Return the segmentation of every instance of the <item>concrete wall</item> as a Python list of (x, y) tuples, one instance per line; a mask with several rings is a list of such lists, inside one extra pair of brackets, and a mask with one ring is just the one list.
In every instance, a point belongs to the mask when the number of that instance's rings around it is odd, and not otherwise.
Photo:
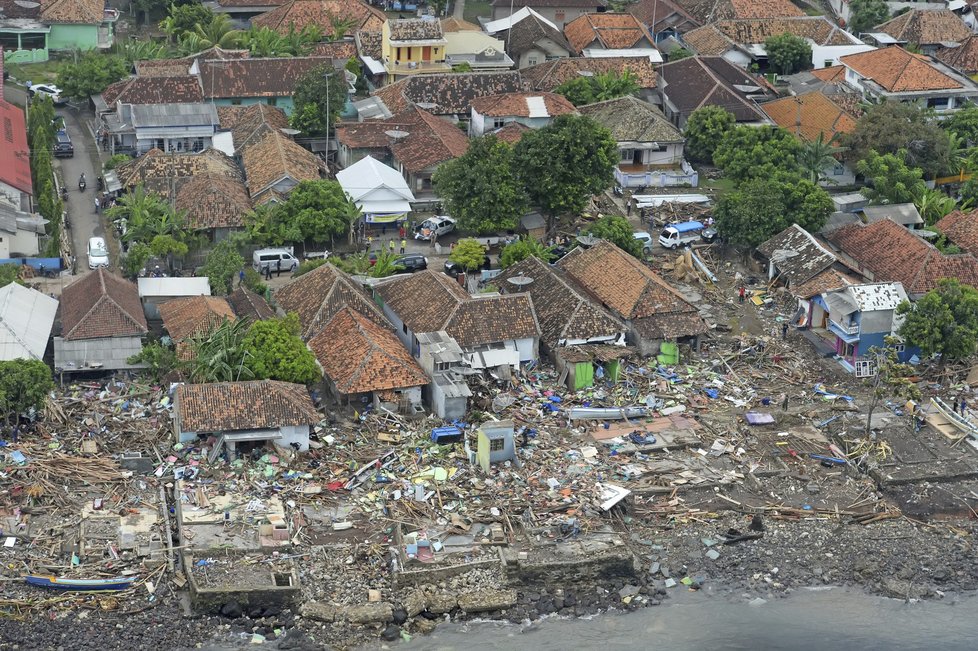
[(826, 46), (812, 45), (812, 60), (813, 68), (818, 69), (831, 66), (840, 65), (840, 57), (872, 50), (876, 48), (862, 43), (856, 43), (854, 44), (841, 46), (837, 45)]
[(519, 354), (519, 358), (520, 362), (534, 361), (539, 357), (538, 350), (538, 338), (522, 338), (515, 341)]
[(636, 575), (635, 561), (630, 551), (624, 548), (617, 548), (612, 550), (597, 551), (585, 557), (572, 557), (566, 560), (518, 560), (507, 562), (505, 569), (506, 578), (513, 583), (558, 585), (564, 583), (587, 582), (597, 581), (602, 582), (618, 577), (632, 577)]
[(285, 96), (274, 98), (261, 97), (235, 98), (214, 98), (214, 103), (219, 106), (229, 106), (234, 105), (247, 106), (259, 103), (262, 103), (282, 109), (286, 114), (290, 116), (294, 108), (293, 101), (291, 96)]
[(269, 582), (267, 586), (255, 587), (239, 587), (201, 588), (194, 579), (193, 568), (194, 557), (189, 553), (183, 553), (184, 573), (189, 582), (192, 607), (199, 613), (217, 613), (227, 602), (236, 601), (245, 612), (252, 607), (263, 607), (276, 606), (280, 608), (293, 607), (301, 596), (301, 587), (294, 561), (289, 561), (291, 569), (288, 575), (291, 581), (291, 586), (279, 586), (275, 584), (275, 573), (268, 571)]
[(570, 56), (570, 54), (568, 50), (551, 39), (547, 38), (539, 39), (535, 44), (535, 47), (528, 50), (521, 55), (516, 63), (518, 68), (523, 68), (553, 60)]
[(0, 230), (0, 258), (4, 259), (14, 257), (31, 257), (39, 254), (38, 239), (38, 235), (33, 232), (20, 229), (16, 229), (15, 233), (12, 234), (4, 230)]
[(98, 25), (64, 24), (52, 24), (48, 42), (48, 50), (55, 50), (72, 49), (87, 50), (98, 47)]

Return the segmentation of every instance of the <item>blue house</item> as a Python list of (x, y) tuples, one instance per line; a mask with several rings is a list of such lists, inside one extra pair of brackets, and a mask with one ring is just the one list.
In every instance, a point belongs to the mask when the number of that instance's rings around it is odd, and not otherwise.
[[(813, 311), (827, 313), (827, 329), (835, 338), (836, 352), (844, 366), (858, 377), (867, 377), (876, 374), (871, 361), (864, 358), (871, 348), (885, 346), (885, 337), (894, 335), (903, 321), (896, 313), (896, 308), (909, 298), (901, 282), (850, 285), (843, 288), (826, 292), (813, 300)], [(909, 359), (915, 352), (900, 346), (897, 351), (900, 362)]]

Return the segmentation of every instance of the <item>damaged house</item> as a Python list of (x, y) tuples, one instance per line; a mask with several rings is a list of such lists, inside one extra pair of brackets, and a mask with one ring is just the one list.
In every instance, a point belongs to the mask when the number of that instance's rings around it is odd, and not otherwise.
[(611, 313), (625, 322), (628, 342), (636, 347), (642, 355), (657, 354), (662, 343), (684, 341), (697, 348), (700, 335), (708, 330), (694, 306), (647, 266), (610, 242), (601, 241), (591, 248), (576, 248), (557, 262), (557, 268), (587, 291), (588, 295)]

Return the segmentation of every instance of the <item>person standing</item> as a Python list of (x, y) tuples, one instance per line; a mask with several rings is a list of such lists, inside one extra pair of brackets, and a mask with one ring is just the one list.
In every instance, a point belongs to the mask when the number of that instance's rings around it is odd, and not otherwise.
[(100, 200), (97, 195), (94, 199), (94, 200), (95, 213), (98, 214), (99, 213), (100, 205)]
[(399, 227), (399, 237), (403, 240), (405, 236), (405, 228), (403, 224), (403, 222)]
[(243, 268), (242, 270), (240, 270), (238, 275), (239, 277), (239, 288), (242, 284), (243, 285), (245, 277), (245, 272)]
[(402, 237), (402, 238), (400, 242), (400, 254), (404, 254), (406, 250), (406, 240)]
[(742, 284), (739, 288), (739, 301), (740, 303), (744, 303), (746, 291), (744, 286)]
[(389, 247), (389, 251), (392, 255), (395, 251), (395, 242), (393, 238), (389, 241), (388, 249)]
[(783, 322), (782, 325), (781, 329), (782, 339), (786, 339), (789, 327), (788, 322)]
[(265, 279), (270, 281), (272, 277), (271, 272), (271, 266), (269, 262), (264, 268), (264, 273)]
[(281, 261), (280, 259), (276, 261), (276, 277), (280, 277), (281, 271)]
[(966, 400), (964, 396), (961, 397), (960, 408), (960, 412), (962, 417), (966, 416), (967, 405)]

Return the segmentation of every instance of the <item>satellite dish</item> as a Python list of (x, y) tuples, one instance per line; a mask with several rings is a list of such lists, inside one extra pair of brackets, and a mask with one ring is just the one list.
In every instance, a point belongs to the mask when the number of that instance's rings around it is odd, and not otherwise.
[(286, 135), (293, 136), (297, 135), (302, 132), (301, 131), (296, 129), (288, 128), (281, 128), (280, 131)]
[(524, 276), (522, 275), (508, 279), (507, 282), (512, 284), (517, 287), (521, 289), (533, 283), (533, 278)]
[(395, 140), (400, 140), (406, 138), (411, 134), (409, 132), (398, 130), (389, 130), (384, 132), (387, 136)]
[(15, 0), (14, 3), (18, 6), (25, 8), (35, 8), (40, 6), (40, 2), (35, 2), (27, 0)]

